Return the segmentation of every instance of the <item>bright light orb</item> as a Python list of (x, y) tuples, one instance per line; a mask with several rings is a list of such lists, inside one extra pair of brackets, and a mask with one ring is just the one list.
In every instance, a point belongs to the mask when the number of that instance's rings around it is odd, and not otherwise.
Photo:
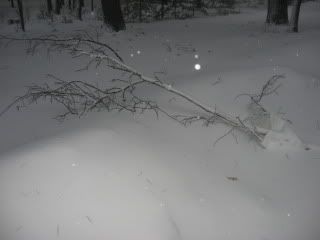
[(194, 68), (196, 69), (194, 70), (198, 70), (197, 71), (201, 69), (201, 65), (199, 64), (195, 64)]
[(199, 57), (198, 53), (197, 55), (196, 53), (194, 56), (195, 59), (198, 59)]

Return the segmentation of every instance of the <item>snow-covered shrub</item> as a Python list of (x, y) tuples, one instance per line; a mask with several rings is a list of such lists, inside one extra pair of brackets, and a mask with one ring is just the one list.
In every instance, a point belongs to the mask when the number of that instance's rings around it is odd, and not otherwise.
[(130, 1), (126, 1), (125, 5), (123, 7), (123, 11), (126, 21), (132, 22), (139, 21), (148, 22), (152, 20), (152, 16), (155, 15), (156, 10), (156, 6), (152, 6), (154, 5), (148, 1), (138, 0), (134, 0)]
[(225, 8), (233, 9), (235, 6), (236, 1), (234, 0), (217, 0), (219, 1), (215, 1), (216, 7)]
[(149, 22), (154, 20), (158, 20), (162, 18), (169, 18), (182, 19), (189, 18), (194, 16), (196, 10), (203, 14), (207, 14), (207, 5), (204, 0), (203, 3), (199, 8), (194, 0), (169, 0), (166, 4), (162, 5), (162, 1), (158, 0), (151, 1), (147, 0), (127, 0), (123, 5), (123, 11), (126, 21), (133, 22), (138, 21)]
[(204, 9), (208, 12), (209, 12), (209, 9), (213, 9), (215, 14), (222, 15), (226, 15), (234, 13), (239, 13), (239, 10), (236, 9), (237, 4), (238, 4), (236, 0), (214, 0), (216, 1), (208, 0), (203, 0), (202, 4)]
[(240, 3), (239, 4), (243, 6), (256, 8), (260, 6), (265, 6), (266, 4), (266, 0), (242, 0), (238, 2)]
[(73, 18), (72, 13), (69, 9), (67, 5), (64, 5), (61, 10), (60, 16), (59, 17), (59, 21), (63, 23), (71, 23), (73, 22)]
[(41, 4), (39, 10), (38, 14), (36, 15), (38, 20), (45, 20), (52, 17), (51, 15), (50, 17), (47, 11), (47, 8), (45, 4)]

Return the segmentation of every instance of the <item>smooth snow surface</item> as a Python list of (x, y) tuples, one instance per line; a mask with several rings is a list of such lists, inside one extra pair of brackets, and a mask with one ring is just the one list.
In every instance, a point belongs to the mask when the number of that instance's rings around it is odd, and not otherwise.
[[(28, 35), (54, 34), (62, 37), (82, 29), (94, 34), (96, 29), (103, 33), (102, 39), (118, 50), (126, 62), (150, 76), (157, 72), (157, 76), (173, 86), (194, 96), (201, 101), (226, 113), (243, 118), (248, 116), (249, 98), (240, 94), (257, 94), (267, 80), (275, 74), (285, 75), (276, 94), (264, 98), (262, 103), (272, 113), (265, 142), (269, 149), (263, 149), (241, 133), (235, 132), (215, 142), (230, 129), (221, 125), (204, 127), (199, 122), (185, 128), (162, 114), (158, 119), (151, 113), (133, 116), (127, 113), (93, 113), (82, 118), (70, 118), (62, 123), (51, 118), (64, 111), (62, 106), (46, 102), (31, 106), (20, 111), (11, 110), (0, 118), (0, 240), (49, 240), (54, 239), (77, 240), (196, 240), (320, 240), (320, 97), (320, 2), (316, 1), (302, 4), (300, 34), (278, 31), (264, 32), (265, 9), (242, 9), (240, 14), (144, 24), (129, 24), (126, 32), (110, 33), (93, 20), (70, 24), (56, 23), (51, 25), (34, 19), (27, 24)], [(48, 83), (47, 73), (68, 80), (83, 80), (100, 84), (120, 75), (101, 66), (80, 72), (74, 71), (86, 65), (87, 59), (72, 59), (67, 53), (52, 53), (49, 59), (45, 49), (41, 48), (32, 56), (26, 56), (24, 43), (13, 43), (0, 47), (0, 110), (9, 104), (15, 96), (23, 94), (25, 85)], [(141, 89), (140, 93), (153, 99), (171, 111), (197, 114), (197, 109), (178, 98), (152, 87)], [(0, 34), (11, 36), (24, 36), (13, 26), (0, 24)]]

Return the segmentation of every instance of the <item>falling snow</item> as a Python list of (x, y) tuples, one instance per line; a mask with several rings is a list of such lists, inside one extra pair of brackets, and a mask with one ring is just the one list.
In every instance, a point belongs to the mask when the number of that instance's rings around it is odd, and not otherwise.
[[(202, 112), (169, 93), (150, 86), (137, 86), (139, 94), (175, 114), (191, 115), (195, 123), (185, 128), (160, 112), (133, 115), (123, 112), (95, 111), (81, 118), (71, 116), (62, 123), (51, 119), (55, 115), (65, 113), (64, 106), (42, 101), (22, 111), (11, 110), (0, 118), (0, 240), (29, 240), (52, 239), (83, 240), (93, 239), (150, 240), (210, 240), (214, 239), (243, 240), (318, 240), (320, 235), (320, 193), (319, 189), (320, 175), (320, 109), (317, 105), (320, 100), (320, 13), (320, 1), (305, 1), (302, 8), (299, 33), (262, 31), (266, 12), (265, 5), (258, 8), (241, 8), (238, 14), (182, 20), (166, 20), (153, 23), (129, 23), (126, 31), (111, 33), (90, 15), (90, 10), (85, 7), (84, 20), (68, 24), (57, 22), (50, 24), (37, 18), (27, 23), (27, 36), (53, 34), (59, 38), (80, 30), (94, 34), (102, 30), (101, 40), (118, 50), (125, 63), (152, 77), (156, 76), (168, 90), (176, 89), (186, 92), (193, 98), (231, 116), (237, 116), (244, 121), (252, 121), (248, 117), (250, 97), (243, 96), (236, 98), (239, 94), (257, 94), (267, 80), (275, 74), (285, 74), (276, 93), (264, 98), (261, 103), (273, 116), (267, 116), (264, 140), (265, 149), (257, 145), (254, 140), (235, 130), (221, 139), (231, 129), (221, 124), (207, 125), (201, 121)], [(0, 48), (0, 110), (10, 103), (14, 97), (24, 92), (25, 86), (47, 82), (45, 74), (53, 74), (66, 81), (84, 80), (100, 87), (108, 86), (116, 78), (127, 80), (127, 74), (111, 70), (103, 64), (89, 67), (87, 71), (74, 71), (87, 63), (85, 58), (73, 59), (67, 54), (51, 52), (49, 60), (45, 49), (38, 49), (37, 55), (26, 57), (24, 43), (12, 43)], [(17, 25), (8, 25), (4, 19), (0, 24), (0, 36), (23, 36)], [(0, 21), (5, 15), (2, 6), (8, 7), (8, 1), (1, 1), (0, 6)], [(285, 124), (276, 128), (274, 118)], [(36, 0), (24, 1), (26, 8), (28, 3)], [(171, 51), (163, 46), (170, 45)]]
[(201, 65), (199, 64), (195, 64), (194, 66), (195, 70), (200, 70), (201, 69)]

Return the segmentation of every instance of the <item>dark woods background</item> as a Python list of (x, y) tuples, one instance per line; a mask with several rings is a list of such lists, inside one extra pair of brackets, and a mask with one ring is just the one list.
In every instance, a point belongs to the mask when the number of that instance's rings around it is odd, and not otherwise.
[[(262, 8), (266, 9), (266, 23), (278, 25), (281, 24), (290, 24), (293, 31), (298, 31), (298, 22), (301, 3), (307, 0), (111, 0), (40, 0), (39, 18), (55, 20), (55, 16), (63, 15), (62, 21), (66, 23), (72, 23), (72, 17), (82, 21), (86, 15), (94, 16), (108, 25), (115, 31), (125, 30), (125, 23), (132, 22), (149, 22), (170, 19), (183, 19), (204, 16), (209, 16), (235, 14), (240, 13), (241, 7), (249, 7)], [(24, 5), (30, 4), (31, 0), (8, 0), (8, 5), (16, 9), (19, 14), (19, 19), (12, 19), (14, 23), (19, 22), (23, 31), (25, 31), (25, 9)], [(288, 5), (293, 6), (290, 22), (289, 20)]]

